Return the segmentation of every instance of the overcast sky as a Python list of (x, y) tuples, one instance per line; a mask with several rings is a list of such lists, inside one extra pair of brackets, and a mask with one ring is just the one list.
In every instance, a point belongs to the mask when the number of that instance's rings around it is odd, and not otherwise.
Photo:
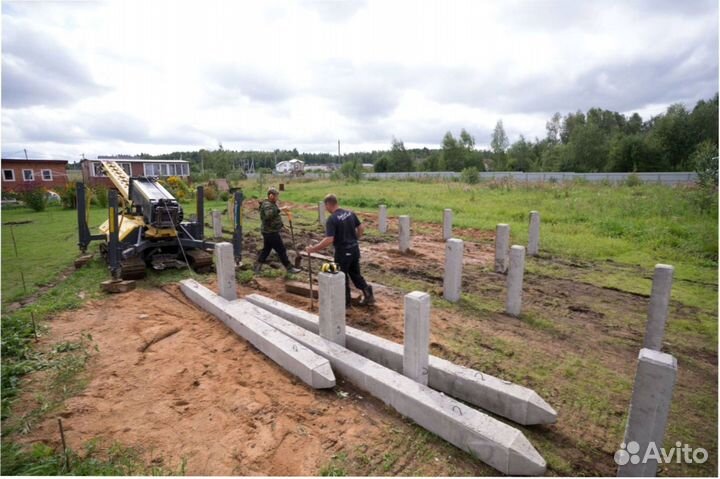
[(648, 117), (663, 111), (670, 103), (681, 102), (692, 107), (697, 100), (710, 97), (718, 91), (718, 0), (677, 0), (377, 1), (206, 1), (6, 1), (2, 1), (2, 157), (21, 157), (24, 147), (30, 156), (76, 160), (82, 155), (158, 153), (223, 146), (227, 149), (297, 149), (302, 152), (336, 152), (339, 138), (343, 152), (388, 148), (393, 135), (410, 147), (437, 147), (446, 131), (469, 130), (480, 147), (489, 144), (491, 130), (501, 118), (511, 139), (544, 137), (546, 120), (556, 111), (565, 113), (595, 106)]

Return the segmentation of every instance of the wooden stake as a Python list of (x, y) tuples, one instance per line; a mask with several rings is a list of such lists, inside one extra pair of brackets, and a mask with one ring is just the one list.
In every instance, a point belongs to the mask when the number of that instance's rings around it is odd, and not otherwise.
[(69, 471), (70, 465), (67, 449), (63, 426), (61, 418), (58, 418), (58, 421), (61, 439), (63, 449), (64, 461), (64, 467), (66, 471)]
[(12, 225), (10, 228), (11, 236), (13, 244), (15, 254), (16, 258), (19, 256), (18, 254), (15, 237), (14, 234), (14, 228)]
[(311, 254), (308, 253), (308, 259), (309, 281), (309, 287), (310, 307), (310, 311), (312, 311), (314, 306), (313, 297), (313, 291), (312, 284), (313, 286), (312, 277), (312, 273)]
[(34, 312), (31, 311), (31, 320), (33, 328), (34, 336), (36, 342), (38, 339), (36, 324), (34, 316)]

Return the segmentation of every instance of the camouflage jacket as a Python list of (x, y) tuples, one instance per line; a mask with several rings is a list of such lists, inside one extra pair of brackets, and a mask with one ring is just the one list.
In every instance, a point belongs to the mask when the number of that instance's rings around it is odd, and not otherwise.
[(260, 206), (261, 232), (264, 233), (270, 233), (279, 232), (282, 230), (283, 226), (280, 210), (277, 205), (268, 200), (264, 200)]

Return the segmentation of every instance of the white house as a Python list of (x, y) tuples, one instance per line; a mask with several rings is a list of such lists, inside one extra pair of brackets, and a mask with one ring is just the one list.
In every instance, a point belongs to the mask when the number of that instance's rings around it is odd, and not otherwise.
[(282, 161), (277, 164), (275, 168), (275, 171), (280, 174), (302, 174), (304, 171), (304, 162), (298, 159), (292, 159), (288, 161)]

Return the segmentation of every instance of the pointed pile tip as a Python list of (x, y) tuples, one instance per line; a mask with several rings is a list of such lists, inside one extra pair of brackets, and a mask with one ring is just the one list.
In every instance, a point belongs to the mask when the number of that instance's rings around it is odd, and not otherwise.
[(529, 441), (519, 430), (518, 433), (513, 441), (510, 445), (508, 452), (508, 462), (506, 471), (504, 473), (511, 476), (536, 476), (543, 475), (546, 471), (546, 462)]
[(527, 407), (524, 425), (548, 424), (553, 424), (557, 422), (557, 411), (549, 405), (541, 396), (534, 391), (531, 392), (527, 399)]

